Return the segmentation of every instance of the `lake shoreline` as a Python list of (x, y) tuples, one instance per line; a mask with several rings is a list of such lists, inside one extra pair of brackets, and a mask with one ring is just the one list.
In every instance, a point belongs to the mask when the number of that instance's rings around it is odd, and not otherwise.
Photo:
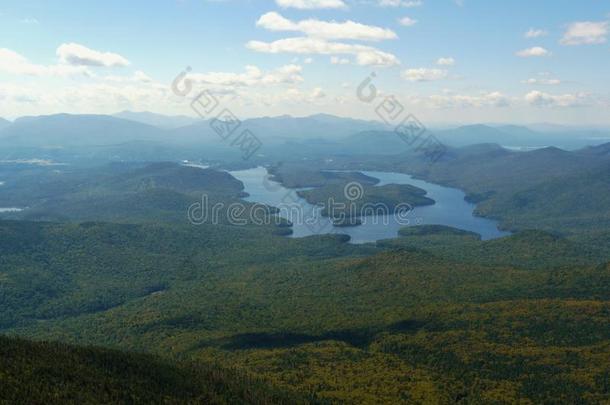
[(432, 205), (415, 207), (401, 219), (390, 215), (375, 216), (355, 226), (336, 226), (330, 218), (322, 216), (322, 207), (310, 203), (298, 195), (298, 189), (288, 188), (273, 179), (267, 168), (259, 166), (255, 168), (228, 172), (244, 184), (244, 193), (248, 194), (247, 201), (264, 204), (281, 208), (278, 215), (282, 216), (282, 207), (288, 204), (292, 204), (308, 214), (307, 218), (290, 219), (285, 212), (283, 216), (293, 224), (291, 237), (297, 238), (314, 235), (333, 234), (344, 234), (350, 237), (350, 244), (372, 243), (385, 239), (397, 238), (402, 227), (424, 225), (442, 225), (479, 234), (483, 240), (498, 238), (512, 234), (497, 228), (500, 222), (475, 215), (476, 204), (467, 201), (465, 191), (429, 182), (404, 173), (357, 170), (361, 174), (377, 179), (376, 187), (390, 184), (409, 185), (426, 190), (426, 196), (436, 202)]

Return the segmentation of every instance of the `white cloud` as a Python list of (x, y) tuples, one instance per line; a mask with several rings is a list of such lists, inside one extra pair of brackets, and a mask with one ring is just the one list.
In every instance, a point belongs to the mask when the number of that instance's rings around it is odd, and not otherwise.
[(312, 90), (311, 95), (312, 98), (317, 99), (324, 98), (326, 95), (323, 90), (319, 87), (317, 87)]
[(17, 75), (42, 76), (63, 76), (86, 75), (92, 74), (84, 67), (80, 66), (74, 66), (58, 64), (54, 65), (41, 65), (32, 63), (25, 57), (9, 49), (1, 48), (0, 51), (0, 71)]
[(253, 103), (260, 104), (264, 104), (268, 106), (275, 105), (280, 105), (285, 106), (286, 104), (297, 105), (308, 104), (323, 105), (324, 100), (328, 99), (328, 96), (324, 90), (320, 87), (316, 87), (308, 91), (295, 88), (290, 88), (279, 94), (259, 94), (252, 96), (248, 95), (246, 97), (251, 99)]
[(7, 102), (6, 109), (16, 116), (29, 114), (34, 115), (59, 113), (60, 112), (105, 114), (127, 109), (137, 110), (162, 111), (177, 104), (168, 86), (155, 83), (129, 82), (109, 82), (105, 81), (84, 83), (74, 81), (69, 84), (58, 87), (48, 86), (42, 81), (30, 84), (8, 85), (0, 84), (0, 98), (5, 97)]
[(287, 31), (302, 32), (311, 37), (327, 39), (347, 39), (376, 41), (379, 40), (394, 39), (398, 36), (391, 30), (379, 27), (366, 25), (349, 20), (345, 22), (325, 21), (314, 19), (309, 19), (296, 22), (288, 19), (275, 12), (268, 12), (260, 17), (256, 25), (272, 31)]
[(582, 22), (575, 22), (569, 25), (563, 37), (560, 41), (561, 44), (566, 45), (600, 44), (606, 42), (606, 37), (608, 33), (609, 23), (607, 22), (593, 22), (586, 21)]
[(583, 106), (589, 104), (590, 102), (589, 96), (583, 93), (555, 95), (539, 91), (531, 91), (525, 95), (525, 101), (531, 105), (541, 107), (568, 107)]
[(408, 69), (402, 72), (402, 77), (407, 80), (412, 81), (432, 81), (444, 79), (447, 75), (447, 70), (424, 68), (419, 68), (417, 69)]
[(436, 64), (442, 66), (452, 66), (456, 63), (455, 62), (454, 58), (450, 57), (442, 57), (437, 60)]
[(419, 0), (378, 0), (378, 4), (383, 7), (400, 7), (411, 8), (418, 7), (422, 5), (423, 5), (423, 1)]
[(309, 57), (308, 57), (304, 59), (303, 63), (308, 64), (314, 63), (313, 62), (313, 58)]
[(424, 105), (428, 108), (442, 109), (451, 108), (473, 108), (496, 107), (508, 107), (511, 103), (509, 97), (497, 91), (489, 92), (483, 92), (479, 94), (472, 95), (456, 94), (452, 94), (449, 90), (445, 94), (425, 96), (414, 96), (409, 99), (414, 104)]
[(63, 44), (57, 48), (56, 53), (59, 59), (59, 63), (51, 65), (43, 65), (32, 63), (25, 57), (14, 51), (4, 48), (0, 49), (0, 70), (7, 73), (19, 75), (40, 76), (71, 76), (82, 75), (93, 77), (93, 73), (88, 70), (87, 66), (124, 66), (130, 63), (126, 59), (119, 55), (111, 53), (104, 53), (92, 50), (77, 44)]
[(276, 54), (281, 53), (308, 54), (335, 55), (354, 55), (358, 64), (363, 65), (389, 66), (398, 65), (400, 62), (396, 56), (373, 47), (355, 44), (349, 44), (337, 42), (329, 42), (316, 38), (296, 37), (278, 40), (273, 42), (251, 41), (246, 44), (246, 48), (259, 52)]
[(293, 8), (305, 10), (318, 9), (330, 9), (345, 8), (346, 4), (341, 0), (276, 0), (276, 4), (281, 7), (286, 8)]
[(561, 80), (557, 79), (549, 78), (531, 78), (524, 81), (523, 82), (524, 84), (535, 85), (557, 85), (561, 84)]
[(537, 47), (533, 47), (522, 50), (517, 52), (516, 55), (520, 57), (535, 57), (550, 56), (552, 52), (550, 52), (544, 48), (539, 46), (535, 46)]
[(128, 60), (122, 56), (116, 53), (96, 51), (79, 44), (73, 43), (67, 43), (59, 46), (56, 53), (62, 63), (77, 66), (101, 66), (105, 67), (126, 66), (130, 64)]
[(152, 78), (151, 78), (143, 72), (138, 70), (134, 74), (134, 79), (138, 81), (145, 82), (152, 82)]
[(530, 28), (524, 35), (525, 38), (537, 38), (548, 35), (548, 33), (546, 30)]
[(119, 76), (113, 75), (100, 77), (103, 81), (118, 83), (151, 83), (154, 81), (149, 76), (142, 71), (139, 70), (134, 72), (133, 76)]
[(271, 72), (265, 73), (256, 66), (245, 66), (245, 73), (219, 72), (197, 73), (192, 73), (188, 75), (189, 79), (194, 80), (195, 82), (221, 86), (254, 86), (280, 84), (293, 84), (300, 83), (304, 80), (301, 75), (302, 67), (297, 65), (292, 64), (283, 66)]
[(336, 56), (332, 56), (330, 60), (331, 62), (331, 64), (340, 65), (345, 65), (350, 64), (350, 60), (346, 58), (341, 58)]
[(412, 26), (416, 24), (417, 22), (418, 21), (407, 16), (403, 17), (404, 18), (399, 19), (399, 23), (403, 26)]

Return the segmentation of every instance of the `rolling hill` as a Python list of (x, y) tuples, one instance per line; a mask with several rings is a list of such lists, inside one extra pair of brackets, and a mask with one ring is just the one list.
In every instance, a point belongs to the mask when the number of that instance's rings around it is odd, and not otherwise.
[(301, 398), (298, 393), (279, 390), (244, 373), (201, 363), (174, 362), (150, 355), (129, 353), (93, 347), (77, 347), (59, 343), (35, 342), (0, 336), (0, 401), (8, 403), (21, 403), (26, 400), (30, 403), (124, 403), (141, 404), (194, 403), (219, 405), (233, 403), (263, 404), (314, 403)]
[(93, 169), (67, 167), (62, 170), (41, 170), (23, 171), (5, 177), (10, 180), (0, 189), (0, 206), (19, 207), (28, 207), (24, 211), (6, 214), (5, 217), (33, 220), (78, 220), (82, 221), (101, 220), (125, 222), (130, 221), (155, 221), (186, 222), (188, 208), (195, 202), (201, 202), (204, 194), (209, 198), (209, 204), (224, 203), (220, 212), (224, 213), (229, 203), (238, 201), (243, 194), (243, 184), (226, 172), (209, 169), (203, 169), (166, 162), (159, 163), (139, 164), (116, 163)]
[[(563, 238), (541, 233), (520, 235), (495, 241), (480, 241), (467, 234), (437, 230), (404, 236), (406, 245), (389, 247), (353, 246), (334, 236), (293, 239), (275, 236), (263, 229), (250, 227), (141, 225), (4, 222), (0, 222), (3, 298), (0, 325), (2, 332), (31, 338), (117, 347), (249, 370), (282, 389), (316, 393), (322, 401), (355, 403), (433, 400), (444, 404), (466, 397), (473, 403), (487, 402), (501, 393), (504, 401), (599, 403), (608, 398), (607, 384), (610, 331), (608, 325), (610, 269), (605, 252), (585, 252)], [(444, 247), (431, 243), (433, 237), (445, 237)]]

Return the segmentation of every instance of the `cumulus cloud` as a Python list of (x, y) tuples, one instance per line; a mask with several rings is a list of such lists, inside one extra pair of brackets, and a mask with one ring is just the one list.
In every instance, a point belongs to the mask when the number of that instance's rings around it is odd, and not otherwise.
[(157, 110), (178, 104), (172, 101), (174, 97), (168, 86), (156, 83), (128, 82), (118, 82), (106, 81), (102, 78), (97, 78), (103, 81), (82, 83), (74, 81), (67, 85), (58, 87), (48, 87), (44, 83), (26, 84), (15, 86), (0, 84), (0, 99), (4, 94), (7, 98), (6, 110), (15, 115), (31, 114), (36, 115), (62, 112), (81, 113), (94, 113), (99, 114), (116, 112), (118, 110), (130, 109), (147, 110)]
[(436, 64), (442, 66), (452, 66), (456, 63), (455, 62), (454, 58), (450, 57), (442, 57), (437, 60)]
[(547, 31), (542, 29), (538, 29), (530, 28), (524, 35), (525, 38), (537, 38), (542, 37), (548, 35)]
[(22, 55), (12, 50), (4, 48), (0, 49), (0, 70), (7, 73), (19, 75), (40, 76), (72, 76), (83, 75), (91, 77), (95, 75), (87, 68), (91, 66), (99, 67), (116, 66), (125, 66), (129, 64), (128, 60), (117, 54), (106, 52), (99, 52), (74, 43), (60, 45), (57, 49), (56, 53), (58, 57), (58, 63), (50, 65), (35, 64)]
[(269, 42), (257, 41), (250, 41), (246, 44), (246, 48), (259, 52), (276, 54), (280, 53), (307, 54), (336, 55), (352, 55), (356, 57), (356, 61), (359, 65), (388, 66), (398, 65), (400, 62), (396, 56), (390, 53), (384, 52), (376, 48), (364, 45), (335, 42), (329, 42), (318, 38), (296, 37)]
[(404, 18), (399, 19), (399, 23), (403, 26), (405, 26), (407, 27), (415, 25), (417, 22), (418, 21), (407, 16), (403, 17)]
[(300, 83), (304, 80), (301, 75), (302, 66), (292, 64), (283, 66), (273, 71), (265, 73), (258, 67), (250, 65), (245, 67), (245, 72), (241, 73), (223, 72), (195, 73), (189, 74), (188, 78), (200, 83), (223, 86), (254, 86), (280, 84), (293, 84)]
[(66, 43), (58, 46), (56, 53), (62, 63), (75, 66), (88, 66), (107, 67), (126, 66), (130, 64), (128, 60), (122, 56), (116, 53), (96, 51), (79, 44), (73, 43)]
[(317, 87), (312, 90), (311, 95), (312, 98), (317, 99), (324, 98), (326, 95), (323, 90), (319, 87)]
[(102, 80), (110, 82), (121, 83), (152, 83), (154, 80), (142, 71), (139, 70), (134, 72), (133, 76), (118, 76), (114, 75), (101, 77)]
[(346, 4), (341, 0), (276, 0), (276, 4), (281, 7), (286, 8), (293, 8), (305, 10), (318, 9), (332, 9), (345, 8)]
[(32, 63), (26, 58), (18, 53), (6, 48), (0, 48), (0, 71), (17, 75), (42, 76), (63, 76), (86, 75), (91, 75), (91, 73), (85, 68), (81, 66), (75, 66), (59, 64), (53, 65), (41, 65)]
[(327, 21), (323, 21), (315, 19), (309, 19), (295, 22), (284, 17), (276, 12), (268, 12), (260, 17), (257, 22), (257, 26), (273, 31), (291, 31), (304, 33), (311, 37), (327, 39), (347, 39), (377, 41), (397, 38), (397, 36), (392, 30), (379, 27), (362, 24), (350, 20), (343, 22)]
[(551, 52), (544, 48), (539, 46), (529, 48), (519, 51), (515, 54), (520, 57), (535, 57), (550, 56)]
[(419, 7), (419, 6), (423, 5), (423, 1), (419, 0), (378, 0), (378, 4), (383, 7), (403, 7), (408, 8)]
[(431, 68), (418, 68), (416, 69), (408, 69), (402, 72), (402, 77), (409, 81), (433, 81), (443, 79), (448, 75), (446, 70)]
[(320, 87), (316, 87), (310, 90), (302, 90), (298, 88), (290, 88), (280, 94), (281, 93), (269, 94), (259, 94), (252, 97), (250, 96), (245, 96), (251, 98), (252, 102), (256, 104), (264, 104), (269, 106), (274, 105), (284, 105), (289, 104), (293, 105), (306, 104), (313, 104), (322, 105), (328, 98), (328, 96), (324, 90)]
[(555, 95), (539, 91), (531, 91), (525, 95), (525, 101), (531, 105), (541, 107), (573, 107), (586, 105), (590, 103), (589, 96), (583, 93), (569, 94)]
[(560, 41), (561, 44), (566, 45), (600, 44), (606, 42), (608, 32), (609, 24), (608, 22), (596, 22), (584, 21), (582, 22), (575, 22), (569, 25), (563, 37)]

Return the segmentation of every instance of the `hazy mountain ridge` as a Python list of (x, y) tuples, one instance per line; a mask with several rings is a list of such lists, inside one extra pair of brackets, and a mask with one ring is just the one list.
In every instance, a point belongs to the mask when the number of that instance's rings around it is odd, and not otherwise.
[(112, 115), (113, 116), (119, 118), (133, 121), (157, 127), (163, 129), (173, 129), (194, 124), (202, 119), (183, 115), (171, 116), (149, 112), (123, 111)]
[[(106, 146), (138, 141), (155, 142), (177, 145), (208, 144), (222, 147), (223, 140), (211, 125), (211, 120), (200, 120), (184, 116), (167, 116), (145, 112), (135, 113), (127, 111), (113, 115), (81, 115), (61, 114), (33, 117), (22, 117), (11, 123), (4, 122), (5, 127), (0, 134), (0, 142), (8, 147), (23, 146), (35, 147)], [(385, 153), (396, 152), (395, 148), (405, 149), (409, 146), (384, 124), (379, 122), (345, 118), (324, 114), (319, 114), (306, 117), (281, 116), (244, 119), (235, 133), (248, 129), (263, 142), (269, 145), (277, 145), (298, 140), (303, 143), (324, 141), (338, 143), (337, 147), (353, 152), (370, 150)], [(461, 146), (480, 143), (496, 143), (504, 146), (533, 147), (555, 146), (572, 149), (601, 143), (607, 133), (600, 131), (597, 138), (588, 137), (581, 132), (538, 132), (524, 126), (506, 125), (495, 127), (478, 124), (436, 131), (432, 129), (426, 134), (434, 134), (440, 141), (452, 146)]]
[(571, 130), (567, 129), (552, 131), (542, 131), (519, 125), (510, 125), (492, 126), (479, 124), (458, 127), (458, 128), (434, 131), (435, 135), (443, 142), (453, 146), (462, 146), (472, 144), (493, 142), (508, 147), (534, 148), (538, 147), (555, 146), (568, 149), (577, 149), (590, 144), (602, 143), (604, 139), (610, 140), (610, 131), (598, 130), (587, 131), (583, 130)]
[(152, 126), (105, 115), (80, 115), (59, 114), (46, 116), (20, 118), (0, 133), (0, 143), (7, 145), (35, 146), (39, 147), (60, 146), (107, 145), (121, 143), (136, 140), (147, 140), (162, 141), (167, 138), (162, 130)]

